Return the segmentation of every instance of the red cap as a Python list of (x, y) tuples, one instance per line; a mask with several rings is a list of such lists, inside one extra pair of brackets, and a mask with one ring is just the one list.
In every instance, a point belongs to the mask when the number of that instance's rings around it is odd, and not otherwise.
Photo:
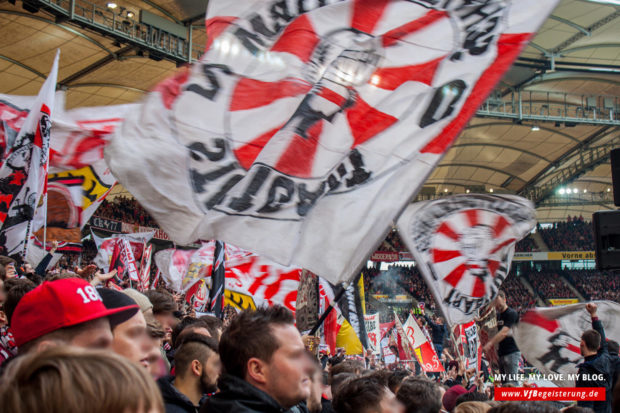
[(11, 330), (18, 347), (44, 335), (63, 328), (72, 326), (104, 317), (109, 317), (112, 324), (123, 322), (131, 317), (139, 311), (139, 306), (134, 305), (111, 309), (106, 308), (97, 290), (86, 281), (78, 278), (69, 278), (44, 283), (26, 294), (19, 302), (14, 311), (11, 322)]

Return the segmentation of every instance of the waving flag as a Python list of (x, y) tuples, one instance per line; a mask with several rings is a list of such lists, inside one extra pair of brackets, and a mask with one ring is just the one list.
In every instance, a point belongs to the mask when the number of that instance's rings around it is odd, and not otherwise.
[(208, 236), (229, 242), (283, 264), (306, 268), (335, 283), (348, 281), (384, 237), (391, 224), (421, 186), (455, 138), (555, 5), (558, 0), (484, 0), (473, 2), (438, 0), (248, 1), (211, 0), (207, 14), (207, 50), (199, 63), (163, 84), (145, 98), (140, 110), (130, 112), (106, 149), (106, 159), (115, 176), (131, 192), (176, 242), (183, 244)]
[(54, 91), (56, 87), (59, 55), (58, 50), (49, 75), (41, 89), (11, 146), (6, 149), (8, 153), (0, 169), (0, 244), (4, 249), (3, 255), (19, 255), (25, 257), (27, 252), (28, 239), (32, 230), (31, 225), (37, 205), (41, 196), (46, 190), (45, 186), (49, 161), (49, 149), (51, 118), (54, 106)]
[(404, 331), (417, 360), (424, 372), (443, 372), (444, 370), (443, 366), (440, 361), (438, 356), (432, 345), (418, 324), (415, 318), (410, 314), (406, 322), (403, 326)]
[(369, 348), (371, 349), (373, 353), (379, 355), (381, 351), (380, 343), (381, 339), (380, 327), (380, 317), (378, 313), (377, 314), (367, 315), (364, 316), (365, 326), (367, 332)]
[[(593, 328), (590, 315), (585, 308), (585, 303), (581, 303), (559, 307), (537, 308), (529, 310), (522, 316), (520, 322), (515, 326), (513, 334), (518, 346), (526, 360), (533, 365), (543, 374), (547, 375), (551, 378), (563, 375), (562, 379), (551, 380), (557, 385), (563, 387), (574, 387), (574, 381), (568, 376), (577, 372), (577, 364), (583, 362), (583, 357), (580, 353), (580, 342), (582, 333)], [(597, 314), (603, 325), (606, 338), (620, 342), (620, 328), (617, 321), (620, 316), (620, 304), (608, 301), (595, 301), (598, 306)]]
[(144, 243), (144, 253), (143, 251), (141, 262), (139, 274), (139, 291), (145, 291), (149, 289), (150, 277), (151, 264), (152, 250), (153, 245), (148, 245), (148, 248)]
[(467, 323), (475, 318), (480, 310), (494, 299), (509, 270), (516, 242), (526, 236), (535, 227), (535, 211), (531, 202), (523, 198), (512, 196), (459, 195), (438, 200), (413, 204), (403, 213), (397, 224), (401, 237), (414, 256), (424, 278), (449, 324), (453, 325)]
[(212, 272), (211, 274), (212, 284), (209, 296), (209, 308), (210, 312), (214, 313), (217, 317), (221, 317), (224, 304), (225, 284), (225, 244), (220, 241), (215, 241), (215, 248), (213, 258)]

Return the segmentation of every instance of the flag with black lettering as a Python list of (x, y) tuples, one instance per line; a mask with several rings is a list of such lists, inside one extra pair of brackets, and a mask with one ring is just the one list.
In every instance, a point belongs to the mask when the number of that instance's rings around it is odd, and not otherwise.
[(456, 137), (556, 4), (558, 0), (484, 0), (472, 2), (439, 0), (248, 1), (211, 0), (206, 14), (207, 48), (200, 61), (146, 96), (140, 109), (129, 113), (104, 152), (115, 177), (130, 191), (177, 243), (184, 244), (207, 237), (220, 239), (280, 263), (308, 269), (334, 283), (348, 281), (385, 236), (392, 223), (411, 200)]
[[(31, 222), (41, 197), (46, 191), (46, 180), (49, 163), (49, 154), (51, 119), (54, 106), (54, 91), (56, 86), (60, 51), (57, 51), (49, 76), (47, 77), (14, 139), (11, 138), (11, 144), (4, 149), (5, 157), (0, 170), (0, 254), (9, 256), (14, 255), (26, 257), (28, 241), (32, 230)], [(3, 127), (5, 137), (7, 130)], [(6, 136), (4, 140), (8, 143)]]
[(479, 311), (492, 301), (509, 272), (516, 242), (525, 237), (536, 225), (534, 205), (528, 200), (515, 196), (495, 196), (480, 194), (448, 196), (434, 201), (421, 202), (410, 205), (401, 216), (397, 223), (401, 238), (412, 253), (423, 277), (447, 321), (451, 325), (468, 323), (478, 316)]
[[(585, 360), (580, 352), (581, 335), (587, 330), (592, 329), (592, 318), (585, 308), (586, 302), (559, 307), (535, 308), (527, 311), (520, 319), (519, 323), (513, 328), (513, 336), (524, 358), (558, 386), (563, 387), (574, 387), (578, 364)], [(620, 326), (617, 321), (620, 317), (620, 304), (609, 301), (595, 301), (598, 307), (597, 314), (602, 323), (606, 338), (620, 342)]]

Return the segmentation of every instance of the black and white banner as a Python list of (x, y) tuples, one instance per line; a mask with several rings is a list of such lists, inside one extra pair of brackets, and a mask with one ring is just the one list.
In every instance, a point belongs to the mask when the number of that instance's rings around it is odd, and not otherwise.
[(478, 1), (418, 0), (331, 0), (327, 1), (237, 0), (210, 0), (207, 13), (207, 49), (200, 62), (157, 87), (136, 111), (130, 112), (104, 152), (113, 174), (140, 202), (177, 244), (185, 245), (199, 239), (218, 238), (280, 263), (305, 268), (335, 283), (348, 281), (379, 243), (400, 211), (407, 205), (471, 117), (557, 3), (557, 0), (482, 0)]
[(450, 325), (463, 324), (473, 320), (481, 309), (493, 300), (509, 271), (515, 243), (526, 236), (535, 226), (535, 211), (532, 203), (526, 199), (514, 196), (458, 195), (437, 200), (412, 204), (402, 215), (398, 221), (398, 229), (402, 239), (413, 254), (425, 280)]

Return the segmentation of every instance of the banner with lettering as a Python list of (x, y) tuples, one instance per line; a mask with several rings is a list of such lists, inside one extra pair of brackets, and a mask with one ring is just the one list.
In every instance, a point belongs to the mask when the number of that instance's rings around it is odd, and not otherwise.
[(515, 196), (495, 196), (480, 194), (450, 196), (438, 200), (415, 203), (409, 206), (401, 216), (397, 224), (401, 237), (413, 255), (423, 277), (447, 321), (451, 325), (468, 323), (478, 316), (479, 311), (493, 300), (509, 271), (515, 244), (532, 230), (536, 223), (534, 206), (529, 200)]
[(404, 209), (474, 113), (557, 3), (557, 0), (487, 0), (472, 2), (440, 0), (344, 1), (211, 0), (206, 14), (207, 48), (200, 61), (147, 95), (139, 109), (129, 112), (104, 152), (113, 174), (141, 203), (176, 243), (184, 245), (207, 236), (235, 244), (281, 264), (306, 268), (334, 283), (348, 281), (379, 244), (400, 212)]
[(0, 167), (0, 254), (8, 256), (13, 255), (26, 258), (28, 242), (32, 231), (32, 221), (37, 207), (41, 198), (45, 199), (47, 172), (48, 174), (51, 119), (54, 108), (54, 91), (56, 87), (57, 80), (60, 51), (58, 50), (53, 61), (49, 75), (41, 87), (38, 95), (34, 100), (28, 114), (21, 123), (21, 127), (14, 138), (10, 135), (4, 138), (8, 144), (10, 139), (10, 145), (4, 149), (6, 156)]
[(481, 348), (479, 338), (477, 326), (475, 320), (459, 326), (460, 334), (460, 338), (462, 346), (462, 355), (465, 359), (467, 369), (474, 368), (478, 371), (480, 371), (481, 358), (480, 357)]
[(365, 315), (364, 318), (366, 330), (368, 337), (368, 341), (369, 349), (375, 354), (379, 355), (381, 352), (381, 347), (380, 342), (382, 338), (380, 328), (380, 317), (378, 313), (377, 314)]
[[(225, 269), (225, 287), (224, 296), (225, 304), (240, 310), (257, 308), (258, 306), (280, 304), (295, 312), (301, 269), (292, 267), (284, 267), (235, 247), (226, 242), (225, 247), (226, 254)], [(215, 246), (212, 240), (204, 243), (199, 250), (181, 250), (173, 249), (161, 251), (155, 254), (155, 261), (161, 272), (162, 279), (175, 291), (186, 293), (186, 298), (191, 301), (196, 299), (204, 307), (203, 302), (208, 303)], [(195, 298), (195, 293), (200, 296)]]
[(406, 322), (403, 326), (405, 333), (414, 352), (416, 359), (425, 373), (428, 372), (443, 372), (444, 370), (443, 366), (436, 352), (433, 347), (431, 342), (424, 333), (413, 316), (410, 314)]
[[(585, 303), (580, 303), (558, 307), (536, 308), (527, 311), (521, 318), (519, 323), (514, 327), (513, 336), (524, 358), (558, 386), (563, 387), (574, 387), (575, 381), (570, 379), (569, 374), (577, 373), (577, 365), (585, 360), (580, 353), (580, 345), (582, 333), (593, 328), (590, 315), (585, 308)], [(606, 338), (620, 342), (620, 326), (617, 321), (620, 316), (620, 304), (609, 301), (595, 301), (598, 307), (597, 314), (602, 323)]]

